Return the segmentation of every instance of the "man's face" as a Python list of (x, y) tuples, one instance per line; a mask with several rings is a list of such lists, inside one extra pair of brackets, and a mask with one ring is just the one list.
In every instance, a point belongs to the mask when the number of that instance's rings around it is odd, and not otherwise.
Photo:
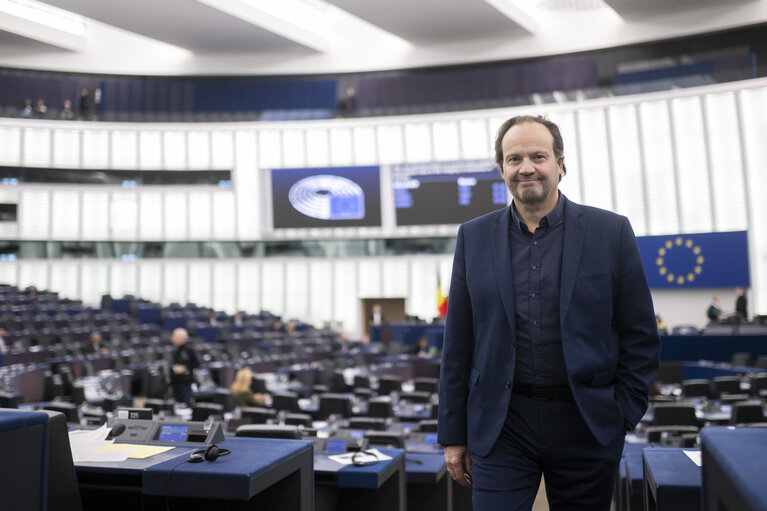
[(513, 126), (506, 133), (502, 140), (503, 163), (502, 174), (509, 190), (516, 201), (523, 204), (533, 206), (546, 204), (550, 202), (556, 205), (558, 184), (562, 169), (564, 157), (555, 158), (553, 147), (553, 137), (544, 125), (534, 122), (527, 122)]

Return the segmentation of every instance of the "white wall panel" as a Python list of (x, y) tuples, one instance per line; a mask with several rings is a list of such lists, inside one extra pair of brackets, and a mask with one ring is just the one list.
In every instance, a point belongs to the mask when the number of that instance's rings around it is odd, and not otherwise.
[(331, 164), (335, 166), (344, 166), (351, 165), (354, 161), (354, 148), (352, 140), (352, 130), (348, 128), (332, 128), (330, 131), (330, 140)]
[(261, 190), (259, 184), (256, 145), (256, 134), (252, 131), (241, 131), (236, 133), (236, 152), (235, 169), (233, 174), (234, 190), (236, 195), (237, 233), (240, 238), (249, 239), (257, 238), (260, 234), (261, 224), (260, 206)]
[[(145, 299), (150, 299), (143, 291), (138, 295), (138, 271), (139, 264), (134, 262), (118, 262), (110, 264), (110, 284), (108, 292), (113, 297), (120, 298), (128, 294), (136, 296), (137, 295)], [(146, 267), (146, 264), (141, 265)]]
[(18, 263), (18, 279), (16, 283), (17, 287), (24, 289), (32, 284), (41, 290), (48, 289), (58, 291), (60, 290), (52, 286), (50, 280), (50, 265), (45, 262), (23, 260)]
[(164, 199), (164, 235), (165, 239), (174, 240), (182, 240), (188, 238), (188, 227), (187, 222), (189, 218), (188, 210), (187, 193), (174, 191), (175, 192), (167, 192), (163, 195)]
[(137, 148), (138, 139), (137, 132), (130, 130), (115, 130), (111, 132), (111, 168), (118, 169), (134, 169), (138, 167), (138, 146)]
[(264, 261), (262, 264), (262, 282), (261, 295), (262, 309), (266, 310), (276, 315), (283, 315), (285, 308), (285, 270), (284, 263), (280, 261)]
[(231, 191), (225, 192), (213, 192), (211, 196), (212, 202), (212, 233), (211, 238), (218, 240), (231, 240), (236, 239), (236, 227), (237, 223), (235, 194)]
[(142, 240), (159, 240), (163, 239), (163, 216), (164, 212), (163, 203), (163, 194), (159, 192), (151, 192), (143, 191), (139, 196), (138, 206), (139, 216), (139, 232)]
[(333, 286), (334, 288), (334, 320), (343, 332), (352, 333), (361, 331), (360, 325), (361, 321), (360, 317), (361, 311), (359, 297), (357, 293), (358, 286), (357, 267), (355, 260), (338, 260), (334, 262), (334, 268), (333, 272), (334, 278)]
[(409, 314), (418, 316), (424, 319), (429, 319), (438, 316), (437, 301), (437, 278), (438, 266), (436, 258), (416, 258), (411, 261), (411, 283), (410, 288), (411, 290), (410, 299), (407, 305), (407, 310)]
[(468, 119), (460, 121), (461, 145), (463, 159), (474, 159), (491, 158), (493, 154), (493, 143), (490, 139), (487, 121), (486, 119)]
[(72, 190), (54, 190), (52, 193), (52, 208), (51, 235), (53, 239), (62, 240), (67, 240), (78, 239), (80, 236), (80, 197), (79, 192)]
[(391, 125), (387, 124), (385, 125), (379, 125), (377, 129), (377, 146), (379, 163), (385, 164), (396, 163), (401, 163), (405, 161), (403, 131), (402, 126), (394, 124)]
[(287, 262), (285, 266), (285, 319), (303, 319), (308, 316), (309, 306), (309, 263), (305, 260)]
[(148, 131), (140, 131), (139, 136), (139, 144), (140, 150), (138, 155), (139, 163), (139, 167), (144, 170), (160, 170), (163, 166), (163, 139), (161, 131), (150, 130)]
[(359, 126), (354, 128), (354, 163), (358, 165), (370, 165), (379, 163), (379, 152), (380, 148), (377, 145), (375, 128), (370, 126)]
[(65, 298), (75, 299), (81, 296), (80, 282), (81, 278), (80, 269), (80, 264), (71, 262), (57, 262), (57, 264), (50, 266), (50, 272), (49, 283), (50, 289), (58, 292), (60, 297)]
[(162, 298), (162, 303), (173, 303), (186, 304), (188, 300), (189, 286), (189, 278), (188, 265), (185, 261), (179, 260), (166, 260), (163, 261)]
[(426, 162), (433, 161), (432, 153), (432, 141), (430, 123), (409, 123), (405, 125), (405, 138), (406, 162)]
[(172, 170), (177, 169), (185, 169), (187, 166), (187, 146), (186, 133), (181, 131), (165, 131), (163, 134), (163, 168)]
[(633, 105), (619, 105), (609, 108), (608, 112), (610, 136), (612, 147), (612, 178), (615, 184), (616, 202), (615, 212), (622, 214), (628, 217), (636, 234), (647, 232), (647, 221), (645, 213), (645, 190), (637, 122), (636, 111)]
[(211, 232), (213, 216), (211, 206), (212, 199), (210, 191), (191, 191), (188, 193), (189, 207), (189, 238), (195, 240), (209, 240), (212, 236)]
[(52, 162), (51, 163), (53, 167), (70, 168), (80, 168), (80, 132), (75, 130), (56, 129), (54, 132), (54, 146)]
[(237, 303), (237, 284), (236, 280), (237, 270), (236, 271), (237, 261), (226, 260), (228, 261), (216, 262), (212, 265), (213, 275), (213, 304), (217, 310), (222, 310), (229, 314), (233, 314), (238, 310)]
[(333, 264), (327, 260), (309, 261), (310, 275), (309, 314), (308, 318), (315, 323), (319, 323), (322, 321), (329, 321), (333, 316), (333, 309), (334, 303), (332, 298), (334, 293), (333, 282)]
[(163, 263), (147, 262), (142, 262), (139, 267), (138, 280), (139, 285), (138, 290), (138, 295), (143, 299), (158, 302), (162, 302), (165, 294), (164, 290), (163, 267)]
[(409, 294), (409, 269), (408, 258), (404, 257), (388, 258), (382, 262), (383, 284), (382, 296), (387, 297), (407, 297)]
[(614, 211), (612, 172), (609, 150), (608, 137), (605, 121), (605, 110), (601, 109), (584, 109), (579, 112), (578, 123), (579, 139), (582, 167), (582, 174), (584, 182), (584, 204)]
[(100, 306), (102, 294), (103, 295), (109, 292), (109, 264), (105, 261), (83, 261), (80, 267), (81, 276), (80, 295), (78, 298), (82, 300), (84, 304), (94, 306)]
[(359, 282), (358, 287), (358, 294), (361, 298), (370, 297), (380, 297), (382, 294), (382, 269), (380, 260), (375, 259), (363, 260), (359, 262), (358, 275)]
[(303, 167), (307, 165), (307, 152), (304, 133), (304, 130), (292, 129), (287, 129), (282, 131), (282, 162), (281, 166), (286, 168), (299, 167)]
[(435, 161), (452, 161), (462, 159), (461, 146), (459, 136), (458, 123), (455, 121), (436, 121), (432, 125), (434, 152), (434, 157)]
[(139, 214), (138, 205), (138, 197), (136, 192), (116, 192), (111, 195), (109, 209), (110, 233), (114, 239), (123, 239), (132, 240), (137, 238)]
[(199, 131), (195, 130), (188, 132), (188, 142), (189, 146), (188, 153), (188, 167), (191, 169), (211, 169), (211, 143), (209, 131)]
[(109, 132), (105, 130), (89, 129), (82, 132), (82, 162), (84, 168), (99, 169), (105, 169), (109, 168), (109, 154), (110, 150), (109, 139)]
[[(283, 167), (282, 160), (282, 139), (280, 131), (264, 129), (258, 131), (258, 157), (259, 155), (258, 165), (262, 168), (266, 169)], [(238, 140), (238, 152), (240, 149), (240, 145)]]
[(709, 166), (706, 136), (700, 97), (679, 98), (672, 101), (671, 106), (674, 130), (674, 154), (679, 186), (679, 205), (682, 221), (681, 231), (685, 233), (710, 232), (713, 228), (711, 184), (709, 178)]
[(564, 145), (565, 164), (567, 172), (560, 183), (560, 189), (569, 199), (580, 203), (584, 201), (583, 186), (584, 175), (580, 162), (579, 141), (579, 133), (576, 127), (576, 117), (573, 111), (563, 111), (559, 112), (552, 112), (546, 116), (558, 125), (563, 139)]
[(188, 301), (199, 306), (208, 307), (212, 307), (214, 303), (212, 300), (212, 272), (211, 263), (207, 261), (202, 261), (198, 262), (189, 262), (188, 267), (189, 274), (188, 277), (189, 288), (188, 295)]
[(330, 145), (328, 131), (327, 129), (307, 129), (305, 133), (306, 141), (307, 166), (327, 166), (331, 164), (330, 159)]
[(22, 129), (15, 127), (4, 127), (0, 127), (0, 164), (5, 165), (19, 165), (21, 161), (21, 135)]
[(667, 105), (665, 101), (642, 102), (639, 108), (644, 161), (647, 182), (653, 184), (648, 189), (647, 199), (648, 203), (649, 234), (654, 235), (679, 232), (679, 220), (677, 208), (677, 200), (673, 158), (674, 150), (671, 143), (672, 138)]
[(237, 308), (251, 313), (257, 313), (263, 309), (260, 298), (261, 294), (260, 263), (244, 260), (237, 263)]
[(234, 165), (234, 140), (232, 131), (213, 131), (211, 134), (211, 161), (214, 169), (231, 169)]
[(110, 200), (109, 193), (105, 190), (101, 191), (82, 191), (82, 229), (81, 238), (87, 240), (99, 240), (108, 239), (110, 234)]
[(25, 166), (36, 167), (48, 167), (51, 162), (51, 129), (28, 128), (24, 130), (24, 142), (23, 157)]
[(18, 285), (17, 280), (19, 276), (18, 266), (16, 262), (0, 261), (0, 283), (11, 285)]
[(747, 227), (745, 200), (733, 200), (733, 197), (745, 197), (740, 137), (734, 92), (720, 94), (712, 94), (704, 96), (709, 137), (709, 151), (714, 199), (714, 224), (717, 231), (741, 230)]
[(18, 219), (20, 227), (21, 238), (25, 239), (40, 240), (48, 239), (50, 227), (50, 192), (45, 190), (29, 190), (22, 190), (18, 210)]

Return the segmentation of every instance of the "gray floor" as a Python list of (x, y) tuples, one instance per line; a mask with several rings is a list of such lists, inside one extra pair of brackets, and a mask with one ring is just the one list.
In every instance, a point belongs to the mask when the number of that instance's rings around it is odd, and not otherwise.
[[(532, 511), (549, 511), (548, 503), (546, 498), (544, 481), (542, 479), (536, 499), (533, 505)], [(611, 506), (611, 511), (616, 511), (615, 502), (613, 502)]]

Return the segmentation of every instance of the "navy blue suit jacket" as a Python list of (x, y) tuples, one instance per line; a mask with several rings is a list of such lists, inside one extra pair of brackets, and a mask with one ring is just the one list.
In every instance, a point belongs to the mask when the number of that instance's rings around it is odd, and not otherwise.
[[(605, 446), (628, 426), (636, 425), (646, 411), (649, 389), (657, 374), (660, 344), (650, 291), (634, 234), (627, 218), (610, 212), (573, 203), (563, 196), (565, 217), (560, 289), (560, 318), (562, 345), (568, 380), (576, 403), (591, 432)], [(443, 445), (468, 445), (470, 452), (484, 456), (492, 449), (504, 424), (514, 381), (516, 333), (509, 232), (510, 206), (464, 223), (458, 232), (448, 304), (440, 381), (438, 442)]]

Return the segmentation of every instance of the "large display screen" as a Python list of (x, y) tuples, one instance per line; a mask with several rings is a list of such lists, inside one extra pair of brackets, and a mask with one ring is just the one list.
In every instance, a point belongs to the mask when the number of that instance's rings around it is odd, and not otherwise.
[(275, 169), (271, 170), (273, 222), (274, 228), (345, 227), (381, 226), (380, 187), (379, 166), (361, 167), (306, 168), (296, 169)]
[(486, 160), (475, 161), (398, 165), (392, 167), (392, 181), (397, 225), (402, 226), (440, 224), (459, 224), (481, 215), (507, 206), (507, 197), (506, 186), (494, 164)]

